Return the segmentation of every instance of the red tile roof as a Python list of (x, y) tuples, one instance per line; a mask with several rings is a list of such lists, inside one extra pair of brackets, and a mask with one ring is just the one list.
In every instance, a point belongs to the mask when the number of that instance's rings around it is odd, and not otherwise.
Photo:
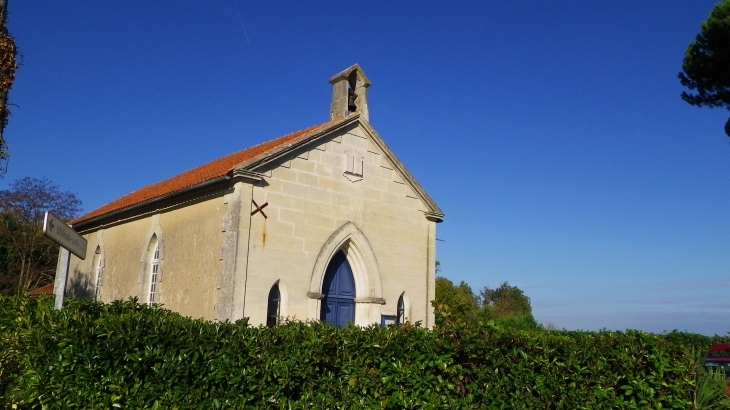
[(223, 157), (187, 171), (161, 182), (146, 186), (98, 208), (69, 222), (69, 224), (75, 224), (132, 206), (137, 205), (186, 188), (227, 175), (238, 165), (246, 161), (253, 159), (277, 148), (286, 143), (293, 141), (327, 125), (333, 123), (330, 121), (277, 138), (234, 153)]

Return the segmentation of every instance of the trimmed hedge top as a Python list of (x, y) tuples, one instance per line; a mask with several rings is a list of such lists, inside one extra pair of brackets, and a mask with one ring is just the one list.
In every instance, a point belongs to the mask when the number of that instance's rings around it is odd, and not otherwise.
[(249, 408), (464, 408), (545, 409), (688, 408), (698, 369), (692, 357), (691, 346), (704, 349), (713, 341), (696, 335), (682, 339), (678, 331), (662, 337), (641, 332), (506, 331), (487, 326), (472, 328), (452, 324), (432, 331), (415, 326), (338, 328), (320, 323), (290, 323), (272, 328), (250, 327), (246, 322), (220, 323), (190, 319), (156, 306), (141, 305), (132, 300), (104, 304), (88, 301), (70, 301), (62, 311), (52, 310), (52, 298), (0, 298), (0, 403), (6, 407), (63, 409), (128, 408), (189, 408), (212, 409)]

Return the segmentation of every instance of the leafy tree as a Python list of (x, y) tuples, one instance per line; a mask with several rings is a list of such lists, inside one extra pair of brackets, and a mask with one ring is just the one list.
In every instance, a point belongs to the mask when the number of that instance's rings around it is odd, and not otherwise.
[(5, 172), (8, 158), (8, 152), (3, 133), (6, 123), (7, 125), (9, 112), (8, 105), (8, 93), (13, 83), (17, 67), (16, 58), (17, 51), (14, 39), (8, 32), (6, 23), (7, 13), (7, 0), (0, 0), (0, 176)]
[(530, 298), (526, 296), (522, 290), (514, 286), (510, 286), (508, 282), (504, 282), (500, 287), (493, 289), (486, 287), (480, 292), (483, 307), (489, 309), (493, 318), (499, 320), (507, 317), (523, 315), (531, 312)]
[[(682, 65), (683, 71), (679, 73), (679, 78), (682, 85), (692, 90), (697, 90), (694, 94), (682, 92), (681, 97), (688, 103), (695, 106), (724, 107), (730, 110), (730, 0), (725, 0), (716, 4), (709, 17), (701, 24), (701, 31), (689, 45), (685, 53)], [(725, 133), (730, 137), (730, 118), (725, 125)]]
[(11, 183), (9, 190), (0, 190), (0, 292), (7, 294), (24, 292), (51, 282), (54, 274), (58, 250), (58, 245), (44, 236), (42, 232), (43, 217), (46, 211), (52, 212), (64, 220), (70, 220), (81, 211), (81, 202), (74, 193), (66, 191), (62, 192), (59, 187), (46, 178), (33, 178), (27, 177)]
[(463, 281), (457, 286), (451, 281), (443, 277), (437, 277), (435, 287), (436, 299), (431, 303), (434, 306), (437, 326), (449, 321), (457, 322), (462, 321), (468, 324), (476, 324), (479, 319), (479, 300), (477, 295), (475, 295), (470, 286)]
[[(520, 289), (505, 282), (500, 287), (493, 289), (485, 287), (479, 294), (475, 294), (470, 286), (463, 281), (458, 285), (443, 277), (437, 277), (435, 288), (436, 298), (432, 303), (434, 309), (437, 325), (460, 322), (470, 325), (475, 325), (479, 323), (491, 323), (503, 328), (527, 330), (544, 329), (533, 317), (529, 298)], [(436, 262), (437, 273), (440, 272), (441, 264)]]
[(543, 329), (543, 326), (538, 323), (533, 316), (530, 302), (530, 298), (525, 295), (523, 291), (516, 287), (504, 282), (500, 287), (493, 289), (486, 287), (480, 292), (481, 308), (480, 317), (484, 320), (494, 320), (494, 323), (504, 328), (527, 330), (534, 330)]

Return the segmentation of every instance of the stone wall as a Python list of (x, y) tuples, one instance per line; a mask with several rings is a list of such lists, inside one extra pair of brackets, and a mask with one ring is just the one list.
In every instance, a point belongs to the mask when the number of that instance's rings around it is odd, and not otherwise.
[[(84, 234), (91, 254), (99, 246), (104, 257), (103, 284), (100, 290), (100, 300), (105, 302), (137, 296), (140, 301), (147, 301), (149, 281), (149, 270), (145, 263), (146, 249), (153, 234), (157, 235), (161, 245), (160, 265), (159, 300), (165, 307), (190, 317), (214, 319), (214, 306), (220, 294), (216, 284), (222, 270), (221, 249), (225, 240), (225, 234), (222, 230), (222, 220), (228, 207), (224, 200), (224, 192), (219, 191), (169, 208), (156, 211), (147, 211), (145, 215), (118, 222)], [(83, 261), (72, 255), (69, 272), (67, 290), (72, 297), (90, 297), (94, 295), (95, 275), (92, 256)]]
[[(412, 322), (419, 321), (428, 326), (434, 325), (430, 303), (433, 298), (433, 263), (435, 224), (424, 217), (425, 206), (370, 139), (365, 131), (356, 124), (321, 141), (314, 146), (272, 166), (265, 173), (265, 184), (253, 188), (253, 198), (259, 205), (267, 203), (265, 219), (259, 212), (252, 216), (248, 261), (245, 312), (238, 313), (249, 317), (253, 324), (265, 323), (266, 303), (269, 290), (277, 281), (282, 292), (281, 316), (302, 320), (319, 318), (319, 300), (307, 296), (312, 284), (325, 271), (312, 271), (325, 243), (336, 230), (349, 222), (354, 223), (368, 243), (359, 245), (372, 249), (380, 277), (382, 304), (365, 299), (374, 295), (361, 294), (361, 286), (357, 286), (356, 314), (356, 324), (380, 323), (380, 314), (395, 314), (398, 297), (405, 292), (406, 316)], [(362, 177), (345, 173), (348, 153), (363, 160)]]

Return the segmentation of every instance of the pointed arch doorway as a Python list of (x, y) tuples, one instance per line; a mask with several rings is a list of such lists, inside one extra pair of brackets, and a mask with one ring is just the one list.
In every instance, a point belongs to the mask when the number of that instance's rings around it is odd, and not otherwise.
[(328, 265), (324, 278), (322, 292), (324, 296), (321, 305), (320, 320), (335, 326), (346, 326), (347, 322), (355, 322), (355, 304), (354, 299), (356, 294), (354, 277), (350, 266), (343, 251), (338, 251)]

